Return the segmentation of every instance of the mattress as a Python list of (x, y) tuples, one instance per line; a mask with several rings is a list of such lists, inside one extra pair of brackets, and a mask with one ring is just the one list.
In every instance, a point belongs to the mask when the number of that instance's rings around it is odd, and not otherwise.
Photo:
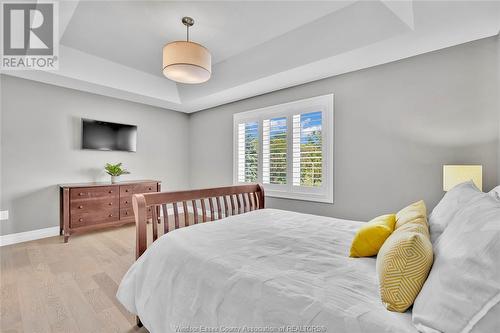
[(374, 258), (349, 258), (348, 253), (352, 237), (362, 222), (345, 220), (272, 209), (264, 209), (226, 218), (215, 223), (206, 223), (176, 230), (161, 237), (133, 264), (122, 280), (116, 297), (130, 312), (139, 315), (143, 324), (151, 332), (280, 332), (417, 332), (411, 321), (411, 313), (396, 313), (386, 310), (380, 300)]

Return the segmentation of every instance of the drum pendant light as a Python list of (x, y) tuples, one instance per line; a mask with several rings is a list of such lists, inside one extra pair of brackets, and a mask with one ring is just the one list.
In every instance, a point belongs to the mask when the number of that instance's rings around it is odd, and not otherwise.
[(197, 43), (189, 41), (189, 28), (194, 25), (194, 20), (189, 17), (184, 17), (181, 22), (187, 27), (187, 37), (186, 41), (176, 41), (169, 43), (163, 47), (163, 74), (169, 79), (180, 83), (195, 84), (206, 82), (211, 78), (211, 54), (205, 47)]

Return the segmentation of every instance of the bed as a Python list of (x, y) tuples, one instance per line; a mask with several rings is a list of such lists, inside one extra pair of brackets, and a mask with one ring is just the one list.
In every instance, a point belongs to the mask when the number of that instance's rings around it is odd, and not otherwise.
[[(264, 209), (264, 192), (258, 184), (205, 190), (139, 195), (133, 198), (137, 224), (137, 260), (123, 278), (117, 293), (118, 300), (131, 312), (139, 316), (143, 325), (151, 332), (278, 332), (417, 332), (411, 321), (411, 312), (399, 313), (387, 311), (380, 301), (374, 258), (348, 258), (350, 241), (362, 222), (317, 216), (273, 209)], [(191, 214), (193, 219), (200, 214), (200, 220), (186, 228), (180, 228), (179, 212), (176, 202), (170, 209), (166, 206), (178, 201), (185, 219)], [(147, 247), (146, 223), (147, 219), (146, 211), (153, 206), (151, 245)], [(169, 209), (173, 211), (175, 221), (163, 221), (165, 235), (158, 237), (157, 223), (162, 221), (161, 215), (168, 216)], [(201, 222), (217, 219), (217, 223)]]

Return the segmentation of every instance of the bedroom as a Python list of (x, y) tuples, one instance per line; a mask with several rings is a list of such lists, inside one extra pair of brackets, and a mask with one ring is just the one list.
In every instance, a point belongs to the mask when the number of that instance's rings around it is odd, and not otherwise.
[[(0, 332), (157, 332), (228, 329), (267, 331), (300, 329), (334, 332), (498, 332), (500, 328), (499, 206), (496, 198), (500, 177), (500, 1), (382, 1), (273, 2), (64, 1), (33, 4), (27, 1), (2, 2), (2, 33), (0, 149)], [(388, 278), (381, 257), (406, 228), (401, 221), (408, 214), (426, 230), (411, 230), (412, 239), (423, 240), (427, 256), (419, 281), (401, 307), (390, 307), (392, 294), (384, 294)], [(372, 254), (351, 253), (355, 245), (373, 243), (371, 225), (383, 231), (389, 229)], [(116, 132), (129, 134), (104, 139), (95, 132)], [(186, 77), (199, 83), (181, 83)], [(32, 21), (22, 18), (33, 11)]]

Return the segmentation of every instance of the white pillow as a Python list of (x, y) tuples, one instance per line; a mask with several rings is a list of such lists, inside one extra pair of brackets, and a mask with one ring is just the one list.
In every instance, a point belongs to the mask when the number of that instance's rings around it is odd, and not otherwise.
[(435, 245), (434, 250), (434, 263), (429, 275), (414, 303), (412, 315), (413, 322), (420, 332), (470, 332), (476, 326), (491, 326), (490, 322), (497, 311), (500, 300), (500, 202), (487, 194), (483, 194), (481, 198), (470, 203), (458, 211)]
[(485, 194), (478, 189), (472, 181), (468, 181), (463, 183), (462, 183), (455, 186), (447, 192), (441, 200), (435, 207), (429, 216), (428, 222), (429, 222), (431, 241), (434, 244), (458, 211), (467, 203), (480, 197)]
[(473, 327), (471, 333), (477, 333), (496, 332), (500, 332), (500, 302), (499, 302), (487, 312), (485, 316)]
[(497, 186), (491, 190), (488, 194), (495, 198), (495, 199), (500, 200), (500, 185), (498, 186)]

